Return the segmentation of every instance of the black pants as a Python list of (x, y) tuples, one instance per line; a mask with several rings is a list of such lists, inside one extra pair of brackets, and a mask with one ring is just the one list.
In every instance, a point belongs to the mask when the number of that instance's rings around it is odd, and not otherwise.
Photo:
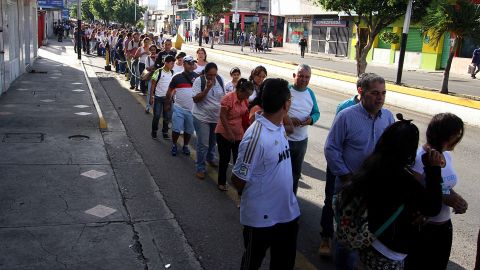
[(303, 163), (307, 148), (308, 142), (308, 137), (307, 139), (300, 141), (288, 141), (290, 150), (291, 161), (293, 178), (293, 191), (295, 195), (297, 193), (299, 180), (301, 176), (302, 168)]
[(226, 179), (227, 171), (230, 160), (231, 155), (233, 155), (233, 164), (235, 164), (238, 154), (238, 150), (240, 141), (231, 142), (221, 135), (217, 133), (216, 136), (219, 155), (219, 164), (218, 181), (218, 185), (226, 185)]
[(334, 230), (333, 223), (334, 214), (332, 205), (333, 201), (334, 190), (335, 184), (335, 176), (331, 172), (327, 164), (326, 172), (326, 176), (325, 195), (324, 206), (322, 209), (321, 221), (321, 225), (322, 229), (321, 236), (324, 237), (332, 238)]
[(451, 251), (452, 241), (452, 224), (450, 219), (449, 221), (441, 225), (427, 224), (422, 227), (418, 241), (415, 242), (412, 249), (408, 254), (405, 261), (405, 270), (428, 269), (442, 270), (447, 268)]
[(271, 227), (259, 228), (247, 226), (244, 226), (243, 234), (245, 250), (242, 259), (241, 270), (254, 270), (259, 269), (265, 256), (267, 249), (270, 248), (270, 269), (275, 270), (279, 269), (286, 270), (294, 269), (295, 262), (298, 228), (298, 218), (286, 223), (278, 223)]
[(307, 49), (303, 46), (301, 46), (301, 57), (303, 58), (305, 54), (305, 49)]
[[(140, 80), (140, 90), (143, 94), (146, 94), (147, 92), (147, 87), (148, 81), (141, 80), (139, 79), (141, 78), (137, 78), (137, 80)], [(144, 63), (139, 63), (139, 67), (138, 65), (139, 70), (139, 74), (136, 75), (139, 77), (140, 77), (146, 66)]]

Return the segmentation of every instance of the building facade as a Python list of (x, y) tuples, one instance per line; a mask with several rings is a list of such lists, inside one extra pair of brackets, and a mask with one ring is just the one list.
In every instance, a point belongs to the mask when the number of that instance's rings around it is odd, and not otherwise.
[(34, 0), (0, 0), (0, 94), (5, 93), (13, 81), (25, 71), (27, 66), (32, 64), (37, 56), (38, 43), (37, 26), (37, 2)]

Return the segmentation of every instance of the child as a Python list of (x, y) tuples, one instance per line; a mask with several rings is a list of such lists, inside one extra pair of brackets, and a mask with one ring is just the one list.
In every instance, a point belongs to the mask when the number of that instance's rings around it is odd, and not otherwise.
[(239, 68), (237, 67), (233, 67), (230, 72), (230, 76), (232, 77), (232, 80), (225, 85), (225, 89), (226, 93), (233, 92), (237, 89), (236, 88), (237, 83), (241, 76), (241, 72)]

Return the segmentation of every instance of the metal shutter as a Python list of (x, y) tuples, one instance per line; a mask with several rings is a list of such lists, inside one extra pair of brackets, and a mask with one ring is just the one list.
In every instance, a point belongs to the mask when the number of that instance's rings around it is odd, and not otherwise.
[(420, 52), (422, 51), (423, 39), (421, 31), (419, 28), (410, 28), (409, 31), (407, 40), (406, 51), (411, 52)]

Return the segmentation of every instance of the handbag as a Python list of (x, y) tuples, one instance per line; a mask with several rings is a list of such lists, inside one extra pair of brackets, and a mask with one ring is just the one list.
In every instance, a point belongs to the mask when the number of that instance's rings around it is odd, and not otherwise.
[[(152, 77), (154, 70), (150, 71), (146, 70), (148, 69), (146, 67), (142, 72), (140, 76), (140, 80), (145, 81), (149, 81)], [(150, 61), (150, 57), (149, 56), (148, 61)]]
[(468, 67), (468, 74), (474, 74), (476, 67), (474, 64), (470, 64)]
[(348, 203), (340, 207), (340, 203), (342, 200), (340, 192), (334, 200), (333, 206), (335, 214), (336, 226), (335, 234), (337, 241), (341, 242), (343, 245), (352, 250), (362, 250), (370, 247), (375, 240), (392, 224), (404, 209), (405, 205), (403, 204), (394, 212), (384, 224), (373, 233), (369, 230), (368, 221), (368, 213), (366, 205), (362, 202), (361, 198), (355, 197)]

